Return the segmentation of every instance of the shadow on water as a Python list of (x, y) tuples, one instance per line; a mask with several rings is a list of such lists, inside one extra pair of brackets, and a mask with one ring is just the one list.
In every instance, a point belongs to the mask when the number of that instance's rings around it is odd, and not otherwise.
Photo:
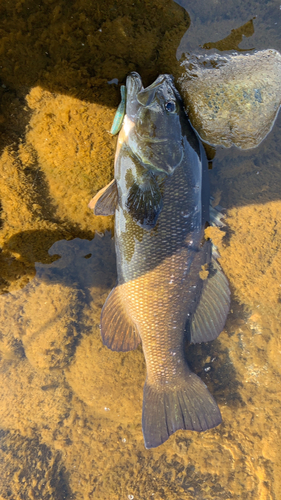
[(214, 193), (218, 188), (221, 192), (220, 204), (225, 208), (229, 208), (257, 204), (263, 205), (276, 200), (280, 200), (281, 172), (281, 149), (279, 140), (281, 129), (281, 115), (279, 112), (272, 131), (258, 147), (247, 151), (243, 151), (233, 147), (227, 150), (221, 148), (217, 148), (215, 159), (213, 161), (213, 169), (210, 175), (211, 189)]
[(36, 275), (39, 280), (51, 283), (60, 283), (65, 286), (83, 288), (89, 288), (96, 287), (100, 289), (110, 289), (116, 284), (116, 263), (114, 245), (114, 241), (109, 232), (102, 237), (97, 234), (94, 239), (90, 241), (77, 238), (71, 241), (61, 240), (53, 244), (48, 253), (54, 261), (50, 264), (42, 263), (35, 263)]
[[(50, 264), (61, 257), (52, 253), (53, 244), (59, 240), (66, 238), (71, 239), (71, 232), (62, 228), (56, 230), (29, 230), (14, 234), (3, 246), (0, 256), (1, 269), (0, 286), (0, 293), (4, 293), (8, 291), (9, 286), (17, 283), (19, 276), (26, 277), (26, 281), (21, 282), (24, 287), (27, 281), (36, 275), (36, 263)], [(107, 235), (104, 240), (105, 244), (100, 245), (96, 242), (101, 239), (98, 234), (93, 241), (84, 240), (85, 254), (91, 253), (86, 248), (91, 247), (95, 257), (89, 260), (89, 268), (92, 264), (94, 258), (98, 258), (100, 268), (105, 265), (105, 261), (102, 261), (102, 255), (108, 257), (108, 267), (112, 268), (112, 253), (108, 254), (107, 249), (113, 248), (113, 244), (107, 242), (110, 240)], [(92, 236), (90, 232), (77, 231), (80, 236), (86, 238)], [(71, 254), (72, 241), (64, 243), (69, 245), (69, 251)], [(58, 251), (64, 248), (62, 243), (58, 243)], [(61, 263), (56, 266), (58, 275)], [(50, 277), (53, 272), (51, 268), (49, 271)], [(73, 232), (75, 235), (75, 230), (73, 227)], [(96, 251), (93, 250), (96, 245)], [(38, 267), (37, 272), (39, 272), (39, 264)], [(73, 269), (76, 269), (74, 264)], [(82, 247), (81, 252), (83, 253)]]

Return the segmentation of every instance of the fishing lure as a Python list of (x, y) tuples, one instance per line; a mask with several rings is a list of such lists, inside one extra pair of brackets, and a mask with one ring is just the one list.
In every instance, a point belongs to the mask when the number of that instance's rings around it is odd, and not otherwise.
[(121, 129), (123, 121), (126, 111), (126, 87), (125, 85), (121, 85), (120, 89), (121, 95), (121, 101), (117, 109), (112, 126), (110, 131), (112, 135), (116, 135)]

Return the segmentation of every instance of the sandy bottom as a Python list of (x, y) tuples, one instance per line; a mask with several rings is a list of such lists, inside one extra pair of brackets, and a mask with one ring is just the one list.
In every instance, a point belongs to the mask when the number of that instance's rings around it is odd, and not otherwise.
[(0, 500), (91, 500), (231, 500), (278, 500), (281, 495), (280, 453), (281, 445), (281, 221), (281, 152), (280, 148), (281, 116), (266, 140), (255, 150), (244, 152), (234, 149), (217, 151), (210, 177), (214, 203), (226, 208), (225, 229), (209, 229), (221, 255), (220, 262), (229, 280), (232, 292), (231, 310), (224, 330), (215, 342), (188, 347), (187, 356), (192, 369), (204, 380), (220, 406), (223, 422), (218, 428), (201, 434), (179, 431), (160, 447), (149, 451), (144, 448), (141, 426), (142, 393), (145, 376), (145, 365), (141, 348), (129, 353), (113, 353), (101, 344), (99, 326), (101, 308), (116, 279), (114, 244), (111, 235), (114, 218), (94, 217), (86, 206), (90, 198), (112, 178), (116, 139), (108, 134), (119, 98), (118, 87), (107, 83), (111, 78), (123, 79), (129, 70), (138, 70), (148, 84), (160, 72), (177, 72), (175, 51), (189, 24), (188, 15), (177, 5), (169, 1), (147, 2), (146, 18), (140, 3), (123, 2), (117, 11), (116, 2), (97, 2), (95, 7), (83, 0), (66, 9), (60, 2), (42, 2), (41, 10), (30, 2), (12, 2), (1, 8), (2, 30), (0, 52), (2, 57), (0, 135), (0, 248)]

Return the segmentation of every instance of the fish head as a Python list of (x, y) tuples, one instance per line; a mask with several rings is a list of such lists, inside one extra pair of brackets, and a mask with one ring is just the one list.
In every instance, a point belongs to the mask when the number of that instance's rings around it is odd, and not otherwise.
[(183, 112), (183, 106), (181, 98), (175, 87), (173, 77), (167, 74), (161, 75), (148, 88), (143, 88), (141, 77), (135, 72), (129, 75), (126, 82), (127, 92), (126, 115), (125, 127), (130, 123), (130, 132), (127, 139), (128, 144), (132, 151), (147, 168), (153, 171), (159, 172), (163, 172), (170, 175), (180, 163), (183, 157), (184, 148), (183, 143), (181, 121), (181, 116)]

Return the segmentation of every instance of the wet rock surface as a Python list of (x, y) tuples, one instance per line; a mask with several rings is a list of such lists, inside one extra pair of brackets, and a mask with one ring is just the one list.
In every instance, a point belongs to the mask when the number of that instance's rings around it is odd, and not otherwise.
[(249, 149), (258, 146), (271, 130), (280, 107), (281, 99), (281, 54), (274, 50), (266, 50), (257, 52), (231, 54), (227, 55), (216, 53), (205, 55), (190, 55), (182, 63), (184, 71), (178, 82), (191, 122), (203, 141), (212, 145), (230, 147), (234, 145), (242, 149)]

